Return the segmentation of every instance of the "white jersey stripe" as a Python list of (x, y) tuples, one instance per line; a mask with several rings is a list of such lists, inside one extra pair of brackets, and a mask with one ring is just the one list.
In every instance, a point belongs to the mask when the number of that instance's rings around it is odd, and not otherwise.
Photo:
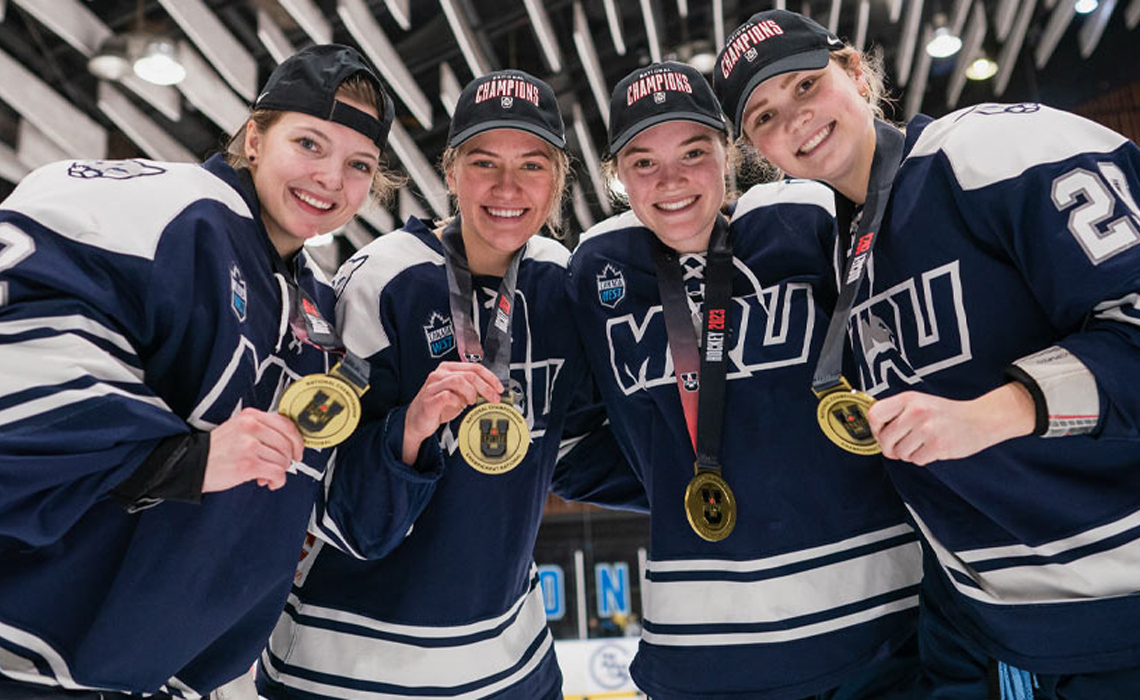
[[(924, 522), (911, 509), (911, 513), (944, 568), (971, 581), (976, 585), (963, 584), (952, 573), (948, 577), (959, 593), (980, 602), (997, 605), (1025, 605), (1068, 602), (1075, 600), (1130, 595), (1136, 591), (1136, 571), (1140, 569), (1140, 538), (1134, 538), (1117, 547), (1087, 555), (1065, 563), (1042, 564), (1038, 561), (989, 571), (979, 571), (970, 565), (1015, 556), (1052, 556), (1106, 539), (1140, 525), (1140, 512), (1135, 512), (1113, 523), (1035, 548), (1019, 545), (956, 553), (948, 549), (935, 539)], [(982, 553), (991, 554), (986, 559), (981, 558)]]
[(108, 353), (83, 336), (70, 334), (33, 338), (15, 342), (0, 343), (4, 351), (5, 363), (8, 367), (27, 368), (22, 371), (6, 371), (0, 375), (0, 396), (6, 396), (31, 389), (56, 386), (88, 377), (100, 382), (139, 383), (143, 381), (143, 371)]
[(829, 544), (765, 558), (739, 561), (708, 559), (648, 561), (646, 567), (648, 572), (711, 571), (724, 572), (758, 572), (823, 557), (913, 533), (913, 529), (907, 524), (901, 524), (867, 533)]
[[(422, 685), (425, 678), (442, 687), (458, 687), (473, 683), (511, 668), (520, 662), (528, 648), (544, 635), (549, 639), (540, 587), (536, 585), (504, 614), (495, 618), (465, 625), (442, 627), (426, 627), (384, 623), (354, 614), (305, 605), (292, 595), (289, 603), (296, 612), (287, 609), (270, 638), (269, 651), (288, 665), (357, 681), (380, 683), (411, 688)], [(356, 625), (384, 633), (404, 635), (432, 643), (428, 646), (304, 624), (298, 616), (313, 616), (326, 620)], [(461, 638), (480, 632), (491, 632), (518, 611), (517, 616), (506, 628), (490, 637), (466, 643)], [(457, 639), (455, 644), (446, 644), (447, 639)]]
[[(655, 625), (696, 625), (774, 623), (798, 617), (822, 614), (842, 606), (854, 604), (918, 584), (921, 576), (921, 548), (915, 540), (861, 556), (757, 581), (734, 581), (705, 578), (685, 581), (656, 581), (649, 578), (645, 581), (646, 621)], [(793, 638), (811, 633), (793, 633)]]
[(918, 596), (914, 595), (840, 617), (790, 629), (755, 632), (727, 633), (721, 631), (705, 634), (654, 633), (647, 630), (643, 631), (642, 638), (645, 642), (666, 646), (678, 646), (691, 647), (790, 642), (839, 630), (875, 620), (884, 616), (918, 607)]
[(102, 396), (117, 395), (152, 406), (165, 411), (170, 411), (169, 407), (160, 398), (142, 396), (108, 385), (96, 385), (83, 389), (62, 391), (17, 405), (0, 411), (0, 427), (5, 425), (83, 401)]
[(77, 314), (29, 318), (0, 322), (0, 335), (11, 335), (34, 330), (49, 329), (62, 333), (81, 332), (104, 339), (130, 355), (136, 355), (135, 351), (126, 337), (91, 318)]

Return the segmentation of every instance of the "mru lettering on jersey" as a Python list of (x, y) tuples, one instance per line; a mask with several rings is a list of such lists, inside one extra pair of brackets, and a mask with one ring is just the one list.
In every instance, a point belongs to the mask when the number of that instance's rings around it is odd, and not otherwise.
[(861, 383), (866, 392), (873, 395), (892, 385), (897, 387), (918, 384), (924, 376), (969, 361), (972, 356), (968, 320), (963, 301), (959, 262), (954, 261), (906, 280), (874, 295), (854, 308), (849, 326)]
[[(725, 314), (709, 315), (709, 342), (703, 350), (712, 359), (723, 357), (727, 360), (727, 380), (747, 378), (754, 373), (807, 362), (816, 325), (816, 310), (812, 285), (802, 282), (780, 283), (764, 289), (755, 277), (748, 277), (754, 290), (751, 294), (734, 297)], [(613, 375), (625, 395), (641, 390), (676, 383), (671, 355), (668, 351), (662, 306), (647, 309), (607, 319), (606, 334)], [(683, 377), (685, 390), (690, 385), (697, 389), (696, 378)]]
[(631, 106), (639, 100), (652, 94), (658, 103), (664, 102), (666, 91), (692, 93), (693, 89), (686, 75), (666, 68), (662, 68), (648, 72), (630, 85), (627, 90), (627, 106)]

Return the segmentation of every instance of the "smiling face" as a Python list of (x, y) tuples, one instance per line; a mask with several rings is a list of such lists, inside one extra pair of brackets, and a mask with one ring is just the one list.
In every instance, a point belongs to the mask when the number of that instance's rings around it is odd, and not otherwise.
[(477, 135), (460, 145), (458, 155), (446, 174), (448, 187), (457, 197), (462, 227), (461, 232), (471, 270), (477, 274), (503, 275), (513, 254), (541, 229), (556, 201), (556, 167), (554, 147), (533, 134), (514, 129), (493, 129)]
[[(273, 245), (282, 256), (288, 256), (300, 249), (305, 240), (341, 227), (357, 212), (367, 199), (374, 174), (378, 168), (379, 148), (366, 136), (346, 126), (297, 112), (285, 112), (264, 131), (251, 122), (247, 127), (243, 151), (250, 161), (253, 180), (261, 208), (261, 216)], [(339, 96), (341, 100), (376, 117), (375, 109)]]
[(662, 242), (680, 253), (706, 251), (715, 219), (724, 201), (726, 190), (727, 159), (723, 135), (714, 129), (694, 122), (677, 120), (661, 123), (641, 132), (617, 154), (616, 171), (626, 191), (631, 207), (640, 221), (653, 231)]
[(866, 91), (859, 62), (856, 58), (846, 71), (834, 60), (821, 70), (788, 73), (768, 79), (754, 89), (743, 112), (742, 131), (759, 153), (790, 175), (826, 182), (854, 201), (864, 201), (875, 141), (872, 111), (860, 91)]

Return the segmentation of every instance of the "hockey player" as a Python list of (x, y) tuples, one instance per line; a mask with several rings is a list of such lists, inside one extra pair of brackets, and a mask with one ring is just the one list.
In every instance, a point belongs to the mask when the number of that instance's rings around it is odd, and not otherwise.
[(566, 248), (538, 232), (556, 225), (568, 166), (562, 120), (551, 87), (522, 70), (492, 72), (467, 84), (458, 99), (442, 164), (448, 186), (457, 199), (458, 214), (437, 227), (415, 218), (356, 253), (339, 271), (337, 315), (348, 347), (370, 360), (372, 371), (362, 426), (338, 454), (336, 489), (343, 469), (391, 475), (390, 489), (354, 488), (350, 531), (323, 532), (300, 565), (295, 588), (259, 666), (258, 688), (265, 697), (487, 697), (533, 700), (561, 698), (561, 681), (533, 560), (534, 543), (551, 480), (562, 495), (635, 505), (644, 502), (644, 490), (631, 472), (623, 483), (605, 479), (605, 459), (556, 473), (555, 465), (571, 392), (585, 379), (585, 365), (565, 300)]
[(219, 154), (202, 165), (145, 161), (67, 161), (48, 165), (27, 176), (0, 207), (0, 496), (0, 698), (113, 698), (128, 693), (198, 697), (249, 671), (285, 601), (328, 452), (304, 449), (297, 426), (274, 410), (283, 388), (300, 377), (328, 372), (330, 348), (317, 347), (322, 318), (334, 314), (333, 291), (302, 249), (304, 240), (343, 225), (367, 200), (372, 186), (387, 181), (378, 161), (392, 118), (392, 106), (371, 68), (350, 48), (326, 44), (305, 50), (279, 64), (233, 143), (238, 169)]
[(921, 654), (937, 698), (985, 698), (989, 668), (1003, 697), (1080, 698), (1140, 698), (1140, 570), (1135, 553), (1140, 547), (1140, 448), (1136, 443), (1140, 398), (1133, 379), (1140, 368), (1140, 211), (1137, 207), (1139, 151), (1127, 138), (1081, 118), (1037, 104), (981, 104), (938, 119), (916, 116), (902, 132), (873, 118), (866, 96), (874, 81), (863, 58), (819, 25), (793, 12), (759, 12), (733, 34), (717, 62), (716, 88), (741, 131), (763, 156), (791, 175), (822, 180), (861, 212), (844, 276), (852, 301), (849, 333), (856, 351), (859, 384), (879, 400), (869, 411), (870, 426), (888, 460), (888, 469), (923, 537), (925, 570), (920, 627)]
[(730, 225), (721, 213), (726, 198), (727, 126), (709, 83), (691, 66), (667, 61), (636, 70), (615, 86), (610, 106), (609, 166), (624, 185), (632, 209), (588, 230), (570, 261), (575, 314), (592, 364), (616, 436), (647, 487), (652, 515), (652, 542), (646, 570), (643, 634), (631, 673), (639, 687), (652, 698), (897, 698), (917, 671), (913, 642), (920, 564), (919, 546), (878, 459), (839, 451), (814, 428), (815, 405), (807, 388), (836, 292), (829, 258), (835, 241), (832, 197), (825, 187), (804, 180), (758, 186), (739, 198)]

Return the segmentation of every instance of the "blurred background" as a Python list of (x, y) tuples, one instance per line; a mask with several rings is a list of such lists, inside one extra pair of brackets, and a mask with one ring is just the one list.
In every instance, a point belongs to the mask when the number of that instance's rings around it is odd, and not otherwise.
[[(1038, 101), (1085, 115), (1136, 140), (1140, 137), (1139, 0), (790, 0), (786, 2), (723, 0), (0, 0), (0, 199), (32, 168), (59, 159), (145, 158), (188, 161), (204, 159), (241, 125), (258, 88), (279, 60), (305, 45), (333, 41), (355, 46), (375, 63), (398, 107), (387, 157), (391, 166), (407, 173), (410, 181), (389, 206), (373, 208), (341, 230), (309, 245), (312, 253), (329, 271), (374, 237), (396, 228), (408, 216), (446, 216), (450, 203), (437, 169), (452, 108), (463, 83), (492, 69), (522, 68), (548, 81), (559, 96), (575, 161), (575, 177), (564, 207), (571, 246), (579, 233), (615, 211), (596, 161), (606, 141), (609, 89), (630, 70), (654, 60), (688, 61), (708, 75), (726, 34), (756, 11), (778, 7), (806, 13), (858, 47), (881, 54), (898, 122), (922, 111), (935, 117), (981, 101)], [(551, 496), (536, 551), (550, 620), (567, 673), (568, 697), (630, 697), (625, 669), (640, 629), (642, 571), (648, 540), (648, 518), (563, 502)], [(568, 641), (582, 638), (596, 640), (580, 650)]]

